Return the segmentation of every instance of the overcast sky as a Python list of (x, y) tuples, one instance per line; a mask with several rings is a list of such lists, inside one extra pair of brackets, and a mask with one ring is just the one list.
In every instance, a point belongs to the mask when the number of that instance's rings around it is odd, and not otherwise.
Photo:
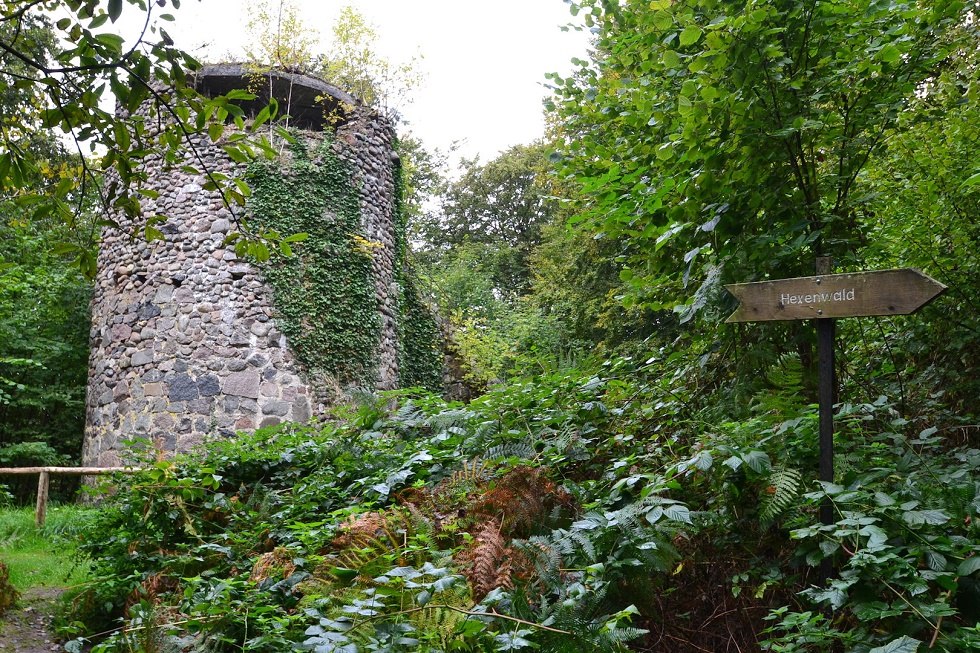
[[(574, 20), (562, 0), (296, 0), (306, 22), (321, 33), (326, 51), (331, 28), (342, 6), (351, 5), (377, 29), (381, 52), (397, 63), (421, 56), (418, 66), (426, 77), (412, 104), (403, 108), (408, 130), (420, 137), (426, 145), (446, 150), (453, 141), (465, 140), (461, 153), (468, 156), (479, 154), (485, 161), (511, 145), (529, 142), (543, 135), (544, 126), (541, 103), (546, 94), (544, 73), (571, 71), (570, 58), (586, 56), (587, 38), (586, 33), (559, 29)], [(239, 56), (246, 41), (247, 0), (184, 0), (173, 24), (165, 26), (178, 45), (205, 60), (225, 60)]]

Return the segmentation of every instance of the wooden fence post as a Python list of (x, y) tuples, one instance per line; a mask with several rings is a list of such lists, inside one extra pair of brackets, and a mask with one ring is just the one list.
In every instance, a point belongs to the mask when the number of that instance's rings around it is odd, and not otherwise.
[(36, 509), (36, 527), (41, 529), (44, 525), (46, 517), (46, 511), (49, 492), (50, 479), (50, 475), (47, 470), (43, 470), (39, 474)]

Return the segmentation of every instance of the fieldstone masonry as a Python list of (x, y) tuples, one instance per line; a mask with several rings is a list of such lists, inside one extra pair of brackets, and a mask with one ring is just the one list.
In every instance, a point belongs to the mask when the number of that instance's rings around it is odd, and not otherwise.
[[(287, 421), (306, 421), (324, 407), (277, 325), (273, 296), (259, 270), (222, 244), (228, 232), (235, 229), (234, 219), (217, 193), (204, 190), (205, 177), (181, 171), (180, 166), (164, 168), (160, 159), (149, 159), (144, 164), (159, 198), (144, 201), (144, 212), (169, 216), (161, 226), (165, 241), (131, 238), (121, 216), (113, 216), (124, 227), (104, 233), (92, 307), (90, 375), (87, 393), (87, 422), (83, 458), (85, 465), (111, 466), (119, 464), (127, 439), (146, 438), (167, 453), (187, 450), (211, 434), (225, 435)], [(336, 127), (335, 152), (351, 163), (359, 192), (364, 236), (381, 244), (374, 253), (373, 268), (382, 327), (376, 359), (378, 389), (398, 386), (395, 206), (394, 132), (388, 122), (347, 95), (313, 78), (276, 72), (273, 88), (288, 81), (294, 124), (309, 129), (324, 129), (322, 101), (333, 102), (333, 116), (343, 115)], [(199, 87), (223, 93), (231, 83), (244, 88), (245, 68), (225, 65), (206, 68), (199, 76)], [(242, 172), (220, 149), (203, 138), (194, 143), (208, 169), (232, 175)]]

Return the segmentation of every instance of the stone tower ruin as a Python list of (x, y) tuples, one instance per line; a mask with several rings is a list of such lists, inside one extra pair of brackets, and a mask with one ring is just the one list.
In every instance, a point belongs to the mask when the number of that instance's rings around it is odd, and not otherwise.
[(399, 161), (394, 149), (395, 132), (387, 120), (349, 95), (313, 77), (282, 72), (254, 74), (239, 64), (210, 65), (198, 73), (198, 89), (211, 96), (249, 87), (261, 97), (239, 104), (251, 115), (273, 95), (287, 114), (294, 140), (281, 143), (281, 160), (255, 168), (234, 162), (204, 135), (194, 143), (206, 169), (246, 179), (256, 187), (247, 213), (250, 226), (278, 230), (284, 235), (312, 229), (315, 237), (293, 246), (298, 253), (287, 259), (274, 257), (266, 264), (238, 257), (225, 238), (239, 227), (217, 193), (206, 189), (205, 176), (154, 158), (144, 161), (149, 187), (159, 195), (143, 202), (144, 213), (168, 216), (160, 226), (164, 240), (132, 239), (122, 216), (111, 216), (125, 227), (104, 233), (93, 300), (84, 465), (118, 465), (130, 439), (145, 438), (167, 453), (185, 451), (209, 437), (224, 437), (285, 421), (306, 421), (351, 387), (389, 389), (404, 385), (432, 385), (442, 372), (436, 323), (428, 324), (403, 274), (404, 229), (398, 215)]

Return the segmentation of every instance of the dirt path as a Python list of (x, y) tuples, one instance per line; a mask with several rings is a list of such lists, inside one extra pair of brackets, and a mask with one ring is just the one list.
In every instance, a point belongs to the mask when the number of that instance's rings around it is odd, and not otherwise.
[(47, 653), (64, 650), (51, 633), (50, 628), (55, 601), (63, 590), (59, 588), (45, 587), (36, 587), (25, 592), (21, 597), (19, 604), (7, 612), (0, 620), (0, 653)]

